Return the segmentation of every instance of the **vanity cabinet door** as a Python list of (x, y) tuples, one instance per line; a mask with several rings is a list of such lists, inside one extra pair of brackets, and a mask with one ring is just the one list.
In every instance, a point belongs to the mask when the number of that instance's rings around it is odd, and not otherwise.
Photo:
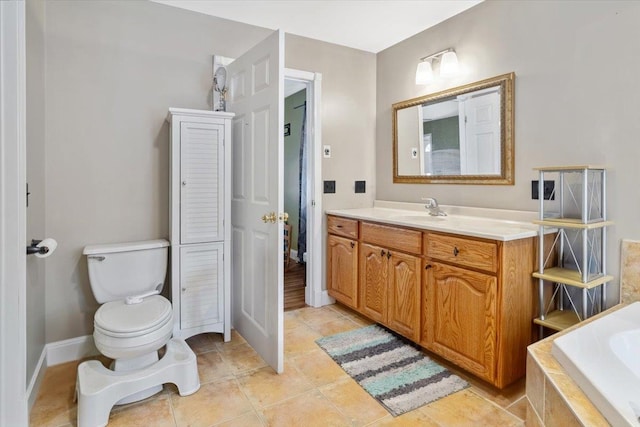
[(425, 267), (425, 277), (426, 311), (424, 315), (422, 344), (430, 350), (455, 363), (482, 378), (493, 381), (495, 376), (496, 340), (496, 317), (497, 279), (492, 276), (427, 260)]
[(392, 251), (388, 258), (389, 262), (388, 299), (388, 307), (387, 322), (389, 327), (400, 333), (404, 336), (414, 341), (419, 341), (420, 335), (420, 271), (421, 259), (415, 256)]
[(360, 249), (359, 273), (360, 295), (360, 311), (373, 320), (380, 323), (386, 323), (387, 319), (387, 297), (388, 275), (388, 267), (387, 250), (378, 246), (362, 243)]
[(327, 262), (327, 287), (329, 295), (333, 297), (338, 301), (350, 307), (354, 308), (358, 308), (358, 277), (357, 273), (358, 269), (358, 244), (356, 241), (332, 235), (329, 235), (327, 242), (328, 253)]

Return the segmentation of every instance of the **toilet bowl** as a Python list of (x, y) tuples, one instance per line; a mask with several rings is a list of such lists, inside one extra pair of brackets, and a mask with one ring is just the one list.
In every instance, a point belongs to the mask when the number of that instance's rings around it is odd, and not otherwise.
[[(101, 419), (108, 415), (113, 405), (129, 403), (144, 399), (161, 391), (164, 383), (171, 382), (177, 385), (181, 395), (193, 394), (199, 387), (196, 357), (182, 340), (171, 339), (173, 327), (173, 310), (170, 302), (159, 294), (162, 290), (166, 273), (169, 241), (163, 240), (149, 241), (87, 246), (83, 252), (87, 259), (91, 289), (97, 301), (102, 304), (96, 312), (94, 318), (94, 342), (100, 353), (114, 360), (109, 370), (100, 369), (85, 362), (80, 365), (77, 387), (79, 403), (78, 421), (80, 426), (103, 425)], [(166, 351), (161, 361), (158, 351), (166, 345)], [(168, 346), (170, 340), (175, 343)]]
[(94, 341), (98, 350), (107, 357), (114, 359), (128, 359), (137, 358), (147, 353), (155, 351), (164, 345), (171, 338), (173, 323), (172, 308), (170, 302), (162, 296), (155, 295), (146, 298), (139, 304), (126, 304), (124, 300), (105, 303), (99, 308), (94, 317)]

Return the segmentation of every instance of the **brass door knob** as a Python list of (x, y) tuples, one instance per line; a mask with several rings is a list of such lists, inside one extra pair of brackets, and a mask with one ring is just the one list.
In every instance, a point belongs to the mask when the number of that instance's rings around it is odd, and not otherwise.
[(261, 220), (262, 219), (264, 223), (276, 223), (277, 219), (277, 217), (275, 212), (271, 212), (262, 216)]
[(285, 222), (288, 221), (289, 217), (289, 214), (286, 212), (279, 214), (279, 219), (281, 222)]

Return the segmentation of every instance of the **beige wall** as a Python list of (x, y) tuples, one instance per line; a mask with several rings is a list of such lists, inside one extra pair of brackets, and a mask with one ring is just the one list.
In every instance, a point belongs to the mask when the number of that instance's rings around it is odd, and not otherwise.
[[(26, 44), (27, 60), (26, 79), (26, 112), (27, 180), (30, 192), (27, 210), (27, 240), (46, 238), (45, 219), (46, 210), (45, 199), (45, 53), (45, 4), (43, 0), (28, 0), (26, 4)], [(50, 260), (27, 256), (26, 307), (27, 345), (27, 385), (34, 372), (45, 344), (45, 264)]]
[[(165, 119), (168, 107), (210, 108), (211, 54), (236, 57), (269, 34), (268, 30), (149, 2), (97, 1), (87, 2), (58, 1), (46, 3), (46, 30), (46, 230), (59, 244), (56, 254), (46, 261), (46, 341), (51, 342), (91, 334), (93, 326), (93, 316), (98, 306), (91, 293), (85, 260), (81, 253), (84, 245), (168, 237), (168, 129)], [(323, 73), (323, 98), (322, 121), (323, 143), (333, 145), (334, 158), (323, 160), (323, 178), (337, 180), (337, 193), (323, 197), (324, 208), (371, 205), (374, 193), (375, 123), (375, 55), (352, 49), (295, 36), (286, 35), (286, 67)], [(354, 180), (367, 180), (367, 194), (353, 195)]]
[(168, 237), (168, 194), (169, 136), (165, 119), (169, 107), (210, 109), (211, 63), (213, 53), (231, 57), (237, 56), (268, 35), (271, 31), (149, 2), (104, 1), (100, 2), (55, 1), (47, 3), (46, 61), (46, 116), (47, 132), (46, 183), (46, 232), (60, 242), (56, 254), (46, 261), (46, 341), (51, 342), (92, 333), (94, 313), (98, 306), (90, 290), (85, 259), (81, 254), (84, 245)]
[[(323, 209), (371, 206), (375, 193), (375, 173), (374, 164), (375, 154), (376, 58), (374, 54), (308, 38), (287, 34), (285, 41), (285, 59), (286, 67), (295, 69), (322, 73), (322, 145), (331, 145), (332, 158), (322, 159), (322, 170), (323, 180), (336, 180), (336, 193), (323, 195)], [(366, 194), (354, 194), (355, 180), (366, 180)]]
[[(616, 286), (611, 287), (610, 298), (617, 301), (621, 238), (640, 239), (640, 226), (637, 219), (640, 206), (638, 194), (640, 145), (637, 141), (640, 130), (640, 97), (636, 96), (637, 78), (640, 73), (640, 58), (632, 53), (640, 51), (640, 39), (637, 24), (640, 20), (640, 3), (604, 1), (545, 2), (527, 1), (486, 1), (436, 26), (379, 53), (377, 59), (377, 92), (376, 174), (378, 199), (418, 202), (420, 197), (431, 196), (446, 204), (515, 209), (536, 210), (538, 205), (530, 197), (530, 181), (537, 178), (532, 167), (574, 164), (603, 164), (608, 166), (608, 215), (616, 224), (609, 231), (607, 268), (616, 278)], [(515, 186), (486, 186), (393, 184), (391, 156), (391, 103), (512, 71), (516, 73), (515, 98)], [(454, 47), (469, 73), (450, 82), (423, 86), (414, 85), (415, 69), (419, 58), (447, 47)]]

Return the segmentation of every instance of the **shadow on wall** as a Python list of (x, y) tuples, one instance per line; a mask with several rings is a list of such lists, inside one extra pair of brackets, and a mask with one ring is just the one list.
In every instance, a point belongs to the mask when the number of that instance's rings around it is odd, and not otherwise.
[(77, 306), (81, 308), (82, 317), (82, 321), (87, 331), (93, 331), (94, 315), (99, 306), (94, 296), (90, 286), (88, 271), (87, 259), (82, 253), (82, 248), (77, 251), (77, 261), (70, 277), (70, 283), (73, 286), (78, 298)]

